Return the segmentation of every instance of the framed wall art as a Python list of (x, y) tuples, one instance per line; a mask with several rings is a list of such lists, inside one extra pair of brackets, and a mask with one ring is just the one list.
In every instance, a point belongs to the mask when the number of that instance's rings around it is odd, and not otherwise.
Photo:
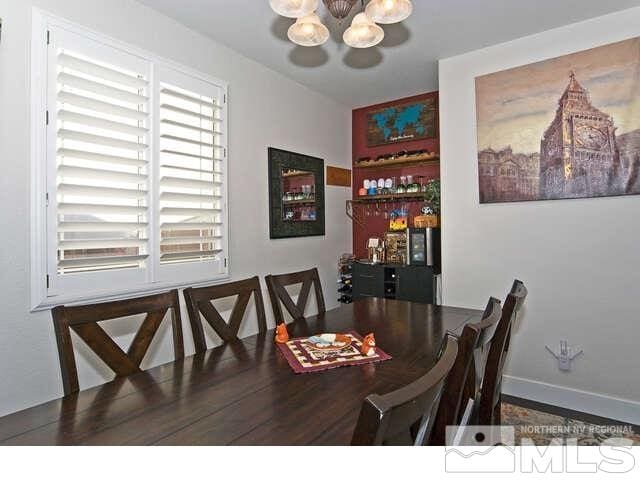
[(479, 194), (481, 203), (577, 198), (640, 194), (640, 37), (556, 58), (476, 78), (476, 101), (478, 152)]
[(392, 144), (407, 141), (413, 141), (437, 137), (437, 99), (432, 97), (426, 99), (401, 103), (367, 112), (367, 147)]

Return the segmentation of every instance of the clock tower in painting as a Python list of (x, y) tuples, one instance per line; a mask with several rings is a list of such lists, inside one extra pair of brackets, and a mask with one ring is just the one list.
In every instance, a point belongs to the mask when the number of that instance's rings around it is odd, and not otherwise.
[(619, 155), (616, 142), (614, 122), (610, 116), (597, 109), (591, 104), (588, 93), (579, 83), (572, 72), (566, 89), (560, 99), (555, 118), (545, 132), (541, 142), (540, 159), (540, 197), (546, 199), (609, 195), (617, 193), (620, 186), (618, 181)]

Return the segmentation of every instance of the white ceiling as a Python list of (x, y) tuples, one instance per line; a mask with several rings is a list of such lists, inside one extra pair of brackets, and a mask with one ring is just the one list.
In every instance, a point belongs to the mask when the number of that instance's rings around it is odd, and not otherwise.
[(402, 24), (384, 26), (386, 37), (379, 47), (363, 50), (350, 49), (342, 41), (341, 36), (348, 23), (339, 26), (322, 5), (319, 12), (332, 34), (332, 38), (322, 47), (307, 48), (295, 46), (286, 39), (286, 31), (293, 20), (280, 17), (270, 9), (268, 0), (138, 0), (246, 56), (350, 107), (362, 106), (438, 89), (437, 60), (586, 19), (640, 5), (639, 0), (413, 0), (414, 14)]

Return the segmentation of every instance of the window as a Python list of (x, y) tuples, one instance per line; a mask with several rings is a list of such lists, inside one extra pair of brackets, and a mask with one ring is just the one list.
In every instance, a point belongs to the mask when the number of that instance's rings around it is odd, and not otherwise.
[(45, 117), (42, 126), (34, 122), (34, 225), (37, 240), (31, 245), (34, 253), (34, 306), (45, 306), (70, 301), (118, 297), (183, 285), (215, 281), (228, 277), (228, 249), (226, 151), (226, 84), (48, 16), (34, 15), (34, 53), (33, 58), (34, 118)]

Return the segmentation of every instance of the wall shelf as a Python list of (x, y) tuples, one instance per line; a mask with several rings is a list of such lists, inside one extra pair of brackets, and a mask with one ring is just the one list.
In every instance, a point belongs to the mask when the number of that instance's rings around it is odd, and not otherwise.
[(355, 169), (369, 169), (373, 168), (380, 169), (397, 168), (413, 166), (420, 166), (439, 165), (440, 158), (438, 154), (433, 153), (424, 155), (408, 157), (398, 157), (393, 159), (383, 160), (372, 160), (361, 162), (356, 162), (353, 167)]
[(373, 195), (346, 201), (345, 214), (359, 226), (364, 227), (366, 222), (358, 215), (354, 208), (355, 205), (360, 205), (393, 202), (421, 202), (426, 200), (426, 194), (421, 192), (417, 193), (411, 193), (387, 195)]
[(399, 201), (424, 201), (426, 198), (426, 194), (421, 192), (416, 193), (393, 194), (385, 195), (375, 195), (363, 196), (347, 201), (356, 204), (375, 203), (379, 203)]
[(315, 205), (315, 202), (316, 203), (314, 199), (304, 199), (302, 200), (293, 200), (283, 201), (283, 205), (286, 206), (294, 206)]
[(289, 172), (281, 174), (283, 178), (287, 178), (305, 176), (310, 176), (314, 174), (312, 172), (304, 171), (291, 171)]

